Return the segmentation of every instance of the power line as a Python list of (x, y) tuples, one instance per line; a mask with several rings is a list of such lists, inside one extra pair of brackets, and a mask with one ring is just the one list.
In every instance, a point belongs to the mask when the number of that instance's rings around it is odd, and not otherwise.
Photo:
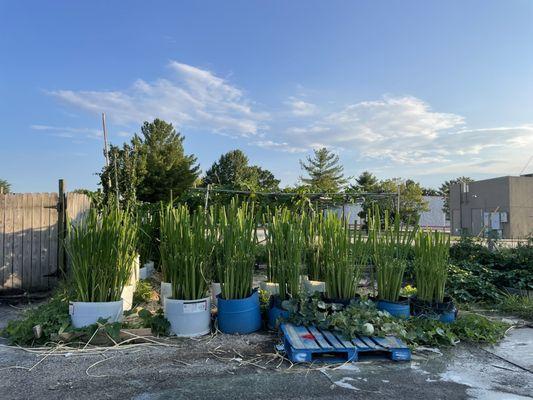
[(525, 171), (528, 166), (533, 159), (533, 155), (532, 155), (527, 162), (520, 172), (519, 175), (522, 175), (524, 171)]

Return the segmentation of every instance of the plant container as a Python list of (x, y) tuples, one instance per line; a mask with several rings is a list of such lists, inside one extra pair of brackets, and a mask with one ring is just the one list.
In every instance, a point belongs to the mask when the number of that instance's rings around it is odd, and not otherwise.
[(436, 303), (434, 306), (434, 310), (437, 314), (441, 322), (447, 323), (451, 323), (455, 321), (458, 311), (454, 304), (453, 300), (449, 297), (445, 297), (443, 303)]
[(155, 266), (154, 261), (150, 261), (146, 263), (139, 270), (139, 278), (142, 279), (147, 279), (151, 277), (155, 271)]
[(257, 289), (254, 289), (252, 293), (249, 297), (242, 299), (231, 299), (229, 300), (223, 299), (221, 294), (217, 295), (218, 301), (218, 327), (223, 333), (236, 334), (246, 334), (254, 332), (261, 328), (261, 319), (259, 295)]
[(169, 282), (161, 282), (160, 298), (160, 302), (164, 308), (165, 299), (171, 297), (172, 297), (172, 284)]
[(164, 304), (164, 312), (166, 319), (170, 322), (171, 328), (171, 333), (179, 337), (194, 337), (204, 335), (210, 332), (211, 317), (210, 304), (210, 297), (206, 297), (198, 300), (182, 300), (166, 298)]
[(217, 282), (213, 282), (212, 281), (210, 290), (211, 294), (211, 299), (212, 303), (216, 306), (218, 306), (218, 301), (217, 297), (221, 292), (221, 284)]
[(274, 330), (279, 328), (279, 322), (278, 320), (280, 317), (285, 319), (289, 317), (290, 313), (282, 308), (282, 302), (278, 295), (273, 295), (270, 299), (268, 313), (268, 323), (267, 321), (268, 328)]
[(132, 285), (125, 285), (122, 292), (121, 298), (123, 301), (123, 311), (127, 311), (132, 309), (133, 305), (133, 297), (135, 289), (136, 288)]
[(123, 310), (123, 300), (108, 302), (69, 302), (69, 312), (72, 324), (74, 328), (82, 328), (96, 323), (100, 319), (106, 319), (109, 323), (119, 322), (122, 320)]
[(388, 313), (395, 317), (408, 319), (410, 315), (410, 311), (409, 298), (401, 297), (398, 302), (393, 302), (385, 300), (378, 300), (377, 304), (377, 308), (380, 310), (390, 312)]
[(321, 293), (325, 293), (326, 289), (326, 283), (322, 281), (306, 280), (307, 281), (303, 281), (305, 292), (310, 295), (312, 295), (317, 292)]
[(268, 293), (270, 297), (271, 296), (274, 296), (279, 294), (279, 284), (274, 282), (260, 282), (260, 289)]

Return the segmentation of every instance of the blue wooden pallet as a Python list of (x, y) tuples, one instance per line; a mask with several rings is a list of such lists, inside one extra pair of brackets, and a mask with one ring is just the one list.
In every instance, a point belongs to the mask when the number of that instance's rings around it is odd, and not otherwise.
[(293, 362), (327, 362), (334, 363), (352, 361), (358, 361), (361, 356), (385, 356), (394, 361), (410, 361), (411, 353), (408, 347), (400, 339), (390, 336), (384, 338), (360, 336), (352, 340), (347, 340), (340, 335), (331, 331), (319, 329), (315, 327), (307, 327), (299, 326), (289, 323), (281, 324), (284, 347), (288, 357)]

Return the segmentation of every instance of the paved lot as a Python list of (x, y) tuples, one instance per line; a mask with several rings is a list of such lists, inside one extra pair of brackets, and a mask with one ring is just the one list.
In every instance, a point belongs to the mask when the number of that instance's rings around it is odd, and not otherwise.
[[(92, 399), (97, 398), (151, 400), (176, 399), (375, 399), (391, 398), (400, 399), (530, 399), (533, 393), (533, 374), (525, 370), (533, 371), (533, 330), (528, 327), (511, 331), (509, 337), (497, 347), (484, 349), (472, 346), (460, 345), (441, 354), (431, 351), (416, 353), (411, 363), (394, 363), (387, 361), (373, 360), (347, 365), (334, 369), (318, 365), (292, 366), (275, 355), (274, 347), (278, 342), (278, 336), (269, 334), (257, 334), (242, 336), (218, 335), (197, 340), (165, 340), (162, 345), (137, 345), (124, 349), (72, 351), (60, 349), (35, 353), (7, 346), (6, 341), (0, 341), (0, 398), (5, 399)], [(17, 313), (0, 309), (0, 314), (4, 320)]]

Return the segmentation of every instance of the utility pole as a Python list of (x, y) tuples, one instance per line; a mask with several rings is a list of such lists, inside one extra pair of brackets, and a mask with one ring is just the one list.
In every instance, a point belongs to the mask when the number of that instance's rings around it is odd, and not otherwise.
[(104, 149), (104, 154), (106, 163), (106, 167), (109, 167), (109, 163), (108, 146), (107, 137), (106, 120), (105, 113), (102, 113), (102, 123), (103, 129)]

